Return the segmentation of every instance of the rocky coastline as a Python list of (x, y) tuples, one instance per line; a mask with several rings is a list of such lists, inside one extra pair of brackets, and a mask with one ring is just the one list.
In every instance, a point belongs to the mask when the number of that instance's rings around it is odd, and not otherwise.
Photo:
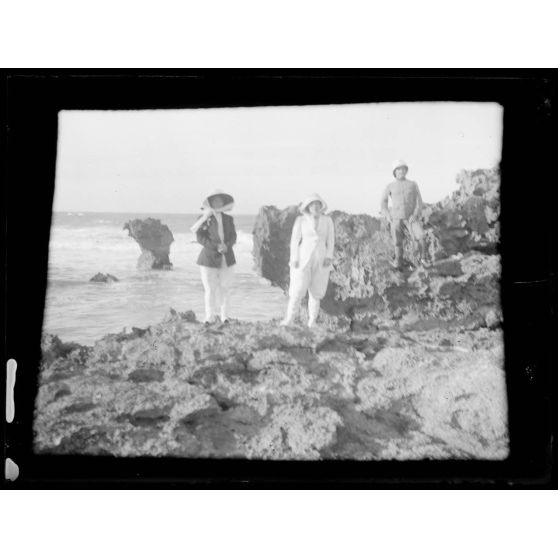
[[(103, 337), (91, 347), (65, 342), (47, 333), (43, 337), (43, 357), (35, 415), (35, 451), (39, 453), (129, 456), (157, 456), (299, 460), (349, 459), (360, 460), (475, 459), (501, 460), (508, 456), (507, 407), (499, 285), (500, 269), (498, 250), (499, 177), (495, 170), (483, 170), (458, 174), (458, 190), (440, 203), (426, 207), (423, 216), (432, 266), (397, 274), (389, 267), (390, 241), (382, 221), (369, 216), (332, 212), (336, 230), (336, 257), (320, 323), (310, 331), (302, 323), (282, 328), (277, 320), (255, 323), (235, 321), (206, 327), (190, 312), (170, 311), (163, 321), (146, 329), (135, 328)], [(297, 209), (263, 207), (254, 229), (254, 263), (261, 275), (283, 290), (288, 289), (288, 240)]]

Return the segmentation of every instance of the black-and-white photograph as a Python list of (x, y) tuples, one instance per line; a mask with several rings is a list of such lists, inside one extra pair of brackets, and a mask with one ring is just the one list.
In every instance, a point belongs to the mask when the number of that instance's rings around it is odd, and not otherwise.
[(500, 292), (500, 163), (502, 150), (503, 108), (491, 102), (403, 102), (326, 105), (138, 110), (61, 110), (58, 115), (58, 140), (42, 342), (42, 360), (33, 426), (35, 453), (49, 455), (107, 455), (121, 457), (234, 458), (266, 460), (505, 460), (509, 452), (508, 416)]

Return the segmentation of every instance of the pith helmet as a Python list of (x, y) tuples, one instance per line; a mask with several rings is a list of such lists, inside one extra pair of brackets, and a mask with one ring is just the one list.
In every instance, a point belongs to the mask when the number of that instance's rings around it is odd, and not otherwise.
[(408, 169), (408, 167), (407, 163), (403, 160), (400, 159), (395, 161), (392, 166), (392, 172), (395, 177), (395, 170), (401, 167), (406, 167), (404, 168)]

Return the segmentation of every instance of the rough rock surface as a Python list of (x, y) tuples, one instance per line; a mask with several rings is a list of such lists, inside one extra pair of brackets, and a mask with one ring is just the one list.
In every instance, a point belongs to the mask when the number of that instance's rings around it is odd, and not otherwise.
[[(499, 173), (495, 170), (481, 170), (472, 172), (463, 171), (457, 176), (458, 190), (437, 204), (426, 206), (422, 217), (426, 235), (426, 244), (432, 266), (402, 273), (394, 271), (388, 264), (394, 252), (385, 222), (369, 215), (351, 215), (338, 211), (331, 212), (336, 232), (336, 243), (333, 269), (322, 307), (326, 314), (323, 318), (339, 327), (364, 328), (373, 326), (379, 320), (404, 319), (415, 324), (435, 320), (475, 326), (485, 321), (487, 314), (500, 316), (500, 263), (497, 251), (499, 236)], [(286, 291), (289, 283), (289, 243), (292, 225), (297, 214), (295, 206), (282, 210), (267, 206), (261, 209), (254, 228), (254, 257), (257, 268), (265, 278)], [(412, 262), (408, 242), (405, 253)]]
[[(500, 263), (498, 254), (498, 174), (494, 171), (477, 171), (458, 174), (459, 189), (440, 203), (426, 207), (423, 217), (432, 266), (398, 274), (387, 265), (393, 250), (383, 222), (370, 216), (332, 212), (336, 230), (335, 261), (318, 328), (282, 327), (276, 322), (235, 322), (207, 327), (197, 322), (193, 312), (171, 312), (163, 322), (151, 327), (106, 336), (91, 347), (61, 342), (57, 336), (44, 335), (42, 346), (43, 361), (35, 412), (35, 450), (40, 453), (133, 456), (164, 456), (310, 460), (317, 459), (396, 460), (419, 459), (505, 459), (508, 454), (507, 406), (499, 293)], [(297, 210), (266, 207), (259, 214), (254, 233), (254, 261), (264, 277), (285, 290), (288, 286), (289, 239)], [(153, 254), (166, 245), (166, 260), (173, 234), (164, 235), (161, 223), (148, 227), (135, 220), (127, 225), (146, 253)], [(164, 243), (145, 231), (159, 231)]]
[(190, 313), (171, 312), (165, 320), (152, 327), (107, 336), (88, 348), (47, 336), (43, 340), (44, 358), (35, 416), (35, 450), (40, 453), (133, 456), (231, 457), (308, 460), (319, 459), (502, 459), (508, 454), (507, 415), (501, 332), (482, 327), (474, 331), (457, 328), (404, 332), (395, 328), (379, 328), (376, 333), (333, 332), (322, 327), (312, 330), (300, 327), (282, 328), (276, 323), (234, 323), (206, 328)]
[(114, 276), (110, 274), (104, 274), (99, 272), (92, 277), (91, 277), (89, 281), (92, 282), (101, 282), (105, 283), (118, 282), (118, 279)]
[(253, 232), (253, 252), (255, 267), (263, 277), (271, 281), (272, 285), (284, 288), (288, 283), (288, 264), (290, 253), (289, 249), (291, 234), (295, 219), (299, 214), (297, 207), (292, 206), (282, 211), (272, 206), (265, 206), (260, 209)]
[(170, 246), (174, 240), (172, 233), (167, 225), (162, 224), (159, 219), (146, 218), (148, 219), (135, 219), (127, 222), (123, 227), (133, 239), (137, 241), (141, 249), (141, 253), (137, 264), (139, 269), (172, 269), (172, 264), (169, 258)]
[(426, 206), (423, 217), (425, 224), (430, 230), (427, 238), (431, 255), (436, 259), (475, 250), (491, 254), (497, 253), (500, 231), (499, 217), (500, 211), (500, 177), (498, 169), (481, 169), (474, 171), (461, 171), (455, 178), (460, 187), (448, 197), (436, 204)]

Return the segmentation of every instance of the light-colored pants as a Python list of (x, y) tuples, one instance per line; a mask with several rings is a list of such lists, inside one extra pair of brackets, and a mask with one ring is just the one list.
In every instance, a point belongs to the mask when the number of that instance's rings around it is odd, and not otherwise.
[(324, 267), (323, 262), (324, 255), (321, 250), (315, 250), (310, 260), (304, 268), (297, 268), (291, 267), (290, 276), (289, 299), (287, 311), (286, 321), (292, 321), (301, 301), (308, 291), (309, 300), (308, 305), (309, 325), (313, 325), (319, 313), (320, 307), (320, 301), (325, 295), (327, 289), (331, 267), (332, 266)]
[(200, 266), (201, 277), (205, 292), (205, 321), (212, 321), (216, 316), (220, 315), (221, 319), (224, 320), (228, 318), (228, 309), (230, 296), (230, 292), (234, 277), (234, 266), (227, 267), (225, 263), (224, 267), (215, 268), (204, 266)]

